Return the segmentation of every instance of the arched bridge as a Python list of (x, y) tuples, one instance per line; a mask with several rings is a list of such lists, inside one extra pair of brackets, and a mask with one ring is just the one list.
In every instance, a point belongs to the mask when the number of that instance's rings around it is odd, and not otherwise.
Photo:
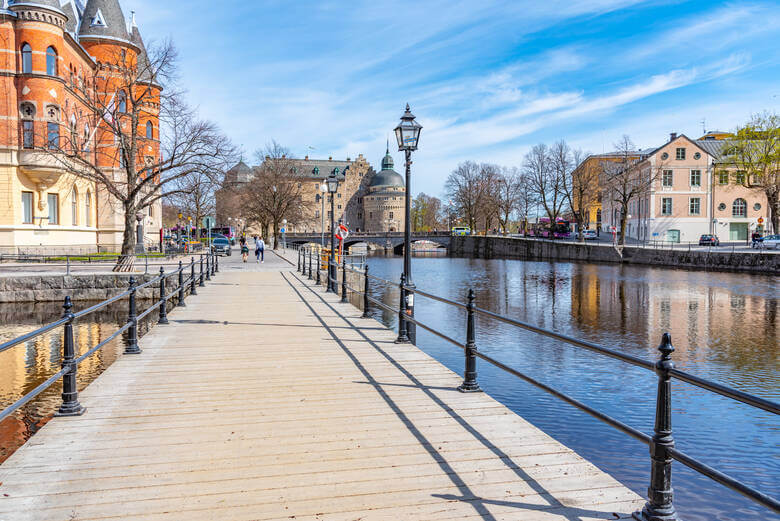
[[(351, 232), (344, 244), (347, 248), (360, 243), (370, 243), (386, 249), (391, 249), (397, 254), (403, 254), (404, 236), (404, 232)], [(412, 242), (429, 241), (437, 244), (445, 248), (449, 248), (451, 236), (449, 232), (444, 231), (440, 232), (416, 232), (412, 234)], [(321, 239), (321, 233), (287, 233), (286, 238), (288, 244), (299, 244), (314, 243), (319, 244)], [(330, 240), (330, 233), (326, 232), (324, 237), (326, 247)]]

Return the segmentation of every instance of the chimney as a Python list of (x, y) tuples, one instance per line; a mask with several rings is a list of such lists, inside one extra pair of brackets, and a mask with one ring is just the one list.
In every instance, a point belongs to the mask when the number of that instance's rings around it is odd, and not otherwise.
[(671, 134), (670, 132), (670, 142), (675, 140), (676, 138), (677, 140), (677, 134), (676, 132), (672, 132)]

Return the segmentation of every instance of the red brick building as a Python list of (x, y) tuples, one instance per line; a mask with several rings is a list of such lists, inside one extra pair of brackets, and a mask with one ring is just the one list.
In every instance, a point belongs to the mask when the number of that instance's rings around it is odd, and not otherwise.
[[(128, 24), (117, 0), (73, 0), (61, 6), (59, 0), (12, 0), (0, 8), (0, 192), (0, 251), (68, 251), (99, 248), (116, 252), (121, 244), (124, 221), (121, 205), (96, 183), (67, 173), (45, 149), (70, 147), (99, 166), (105, 175), (117, 179), (122, 172), (115, 134), (101, 123), (102, 114), (96, 114), (94, 100), (100, 100), (117, 114), (127, 112), (128, 96), (121, 88), (123, 74), (149, 62), (134, 16)], [(143, 137), (138, 161), (159, 158), (159, 87), (149, 79), (148, 86), (154, 94), (148, 97), (138, 122), (138, 134)], [(158, 203), (145, 210), (144, 222), (148, 243), (155, 243), (161, 224), (161, 209)]]

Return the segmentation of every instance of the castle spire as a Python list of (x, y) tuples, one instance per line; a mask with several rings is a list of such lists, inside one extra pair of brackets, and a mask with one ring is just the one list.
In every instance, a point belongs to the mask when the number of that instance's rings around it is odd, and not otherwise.
[(118, 0), (88, 0), (84, 12), (78, 34), (80, 39), (101, 39), (116, 40), (122, 42), (129, 42), (129, 36), (125, 19)]

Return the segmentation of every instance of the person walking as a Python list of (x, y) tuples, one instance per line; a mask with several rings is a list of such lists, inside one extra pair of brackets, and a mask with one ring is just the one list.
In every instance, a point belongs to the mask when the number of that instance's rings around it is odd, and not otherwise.
[(256, 263), (264, 263), (264, 254), (265, 244), (262, 237), (256, 237), (255, 247)]
[(249, 249), (247, 245), (245, 240), (243, 241), (242, 242), (241, 251), (243, 262), (246, 263), (248, 259)]

